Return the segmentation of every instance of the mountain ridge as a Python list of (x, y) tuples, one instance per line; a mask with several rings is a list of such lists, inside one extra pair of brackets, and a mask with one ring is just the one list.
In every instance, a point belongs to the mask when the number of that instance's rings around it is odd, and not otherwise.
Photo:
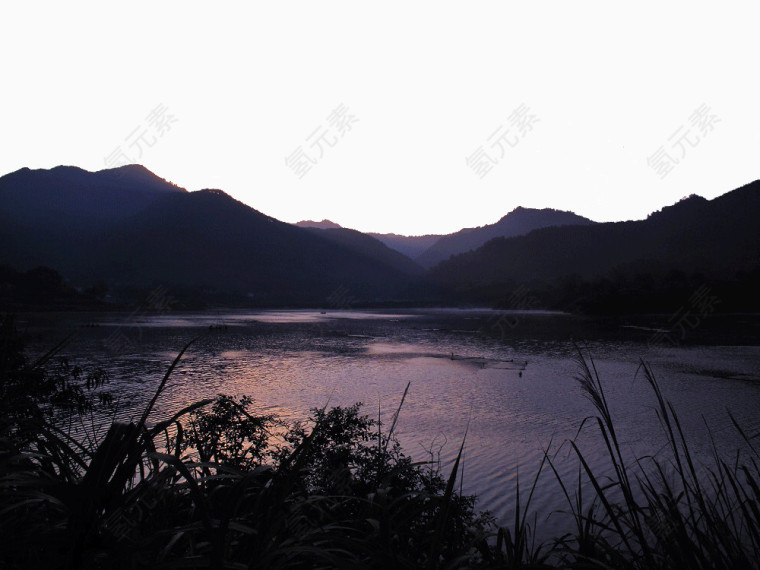
[[(59, 166), (48, 170), (23, 168), (0, 178), (0, 263), (26, 272), (39, 265), (53, 268), (83, 288), (104, 280), (117, 291), (144, 291), (161, 283), (194, 300), (234, 304), (324, 306), (338, 289), (360, 303), (491, 303), (512, 287), (531, 286), (548, 306), (558, 306), (570, 293), (604, 308), (630, 306), (645, 311), (647, 295), (660, 295), (660, 307), (687, 283), (729, 283), (722, 290), (725, 297), (752, 301), (748, 287), (760, 284), (760, 235), (756, 221), (760, 216), (760, 181), (754, 181), (711, 200), (692, 195), (650, 214), (645, 220), (598, 223), (564, 210), (517, 207), (494, 223), (441, 236), (399, 236), (395, 234), (365, 234), (327, 221), (287, 224), (248, 206), (218, 188), (188, 192), (138, 165), (92, 172), (75, 167)], [(470, 248), (450, 255), (425, 271), (405, 253), (424, 248), (443, 256), (449, 247)], [(322, 229), (307, 224), (330, 226)], [(396, 237), (395, 247), (387, 242)]]
[(415, 259), (422, 266), (429, 269), (454, 255), (477, 249), (491, 239), (498, 237), (510, 237), (527, 234), (534, 230), (545, 227), (569, 225), (588, 225), (596, 223), (591, 220), (571, 212), (550, 208), (534, 209), (519, 206), (500, 218), (497, 222), (474, 228), (464, 228), (455, 233), (443, 236)]
[[(464, 296), (493, 302), (509, 290), (521, 285), (542, 289), (577, 289), (578, 283), (585, 282), (585, 297), (608, 298), (609, 305), (632, 306), (621, 301), (624, 296), (637, 297), (637, 310), (647, 309), (642, 299), (658, 290), (682, 290), (687, 282), (695, 288), (707, 283), (731, 283), (724, 291), (743, 291), (746, 275), (753, 275), (760, 270), (760, 234), (756, 221), (760, 214), (760, 181), (755, 181), (710, 200), (695, 196), (675, 203), (649, 215), (645, 220), (611, 222), (582, 226), (549, 227), (535, 230), (526, 235), (507, 238), (494, 238), (476, 250), (455, 256), (433, 268), (429, 274), (434, 281)], [(752, 301), (742, 292), (740, 296), (746, 301)]]
[[(15, 221), (0, 228), (0, 262), (24, 270), (39, 265), (55, 268), (67, 277), (85, 285), (101, 279), (120, 291), (150, 289), (159, 283), (196, 299), (207, 298), (222, 302), (245, 300), (254, 304), (277, 305), (296, 303), (323, 306), (333, 290), (343, 287), (358, 301), (402, 299), (415, 273), (376, 256), (371, 250), (362, 251), (275, 219), (248, 206), (215, 188), (191, 192), (176, 187), (142, 168), (117, 169), (117, 182), (112, 171), (90, 173), (81, 169), (63, 167), (38, 173), (23, 170), (0, 179), (0, 217)], [(122, 202), (133, 207), (113, 209), (106, 220), (97, 208), (78, 208), (82, 196), (90, 198), (93, 192), (101, 192), (100, 201), (112, 206)], [(55, 228), (42, 216), (33, 216), (50, 205), (38, 203), (40, 197), (51, 195), (64, 205)], [(73, 196), (75, 205), (65, 202)]]
[(327, 219), (323, 219), (323, 220), (319, 222), (311, 220), (303, 220), (295, 223), (294, 225), (299, 227), (306, 228), (329, 229), (338, 229), (342, 228), (342, 226)]

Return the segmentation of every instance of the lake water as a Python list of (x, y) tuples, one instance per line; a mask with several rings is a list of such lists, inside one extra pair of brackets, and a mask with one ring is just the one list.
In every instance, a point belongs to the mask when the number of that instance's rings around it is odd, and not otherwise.
[[(585, 346), (593, 357), (610, 402), (618, 434), (631, 457), (660, 453), (664, 440), (654, 411), (655, 399), (638, 369), (642, 358), (647, 361), (678, 412), (691, 447), (701, 461), (712, 457), (711, 433), (720, 452), (730, 455), (741, 441), (725, 410), (729, 409), (749, 434), (760, 433), (760, 349), (756, 337), (737, 335), (735, 326), (721, 337), (695, 329), (675, 345), (651, 342), (658, 326), (649, 321), (596, 320), (551, 313), (498, 313), (488, 310), (422, 309), (397, 311), (257, 311), (205, 314), (121, 315), (80, 315), (20, 321), (20, 327), (39, 333), (31, 349), (40, 351), (70, 328), (78, 331), (66, 349), (66, 354), (110, 371), (110, 388), (123, 406), (122, 416), (139, 413), (180, 348), (200, 334), (175, 371), (153, 417), (159, 418), (193, 401), (223, 393), (252, 396), (258, 411), (276, 413), (286, 420), (305, 419), (311, 408), (365, 402), (365, 413), (389, 422), (409, 381), (411, 385), (397, 424), (397, 434), (406, 452), (419, 461), (439, 454), (446, 474), (467, 429), (462, 490), (479, 495), (478, 508), (491, 510), (503, 523), (511, 518), (518, 472), (521, 489), (528, 487), (547, 448), (568, 483), (577, 477), (577, 465), (565, 441), (574, 437), (597, 473), (607, 471), (601, 438), (590, 423), (577, 435), (582, 420), (595, 412), (575, 381), (577, 345)], [(539, 481), (534, 504), (539, 515), (540, 537), (566, 530), (567, 519), (550, 512), (565, 507), (553, 474), (547, 470)], [(745, 316), (742, 326), (757, 331), (757, 319)]]

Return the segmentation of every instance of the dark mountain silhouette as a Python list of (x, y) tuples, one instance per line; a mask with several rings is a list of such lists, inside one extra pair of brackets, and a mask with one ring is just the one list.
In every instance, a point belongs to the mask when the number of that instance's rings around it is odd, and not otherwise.
[(0, 178), (0, 244), (5, 262), (15, 266), (29, 268), (35, 265), (55, 266), (56, 260), (70, 252), (84, 248), (84, 243), (113, 225), (122, 222), (163, 196), (170, 194), (183, 194), (187, 191), (159, 177), (140, 165), (129, 165), (118, 168), (92, 172), (69, 166), (59, 166), (48, 170), (23, 168)]
[[(421, 275), (419, 265), (375, 238), (347, 228), (304, 228), (278, 221), (233, 199), (219, 189), (188, 192), (158, 177), (143, 167), (132, 166), (92, 173), (73, 167), (36, 170), (23, 169), (0, 178), (0, 265), (6, 265), (2, 294), (25, 303), (45, 294), (74, 305), (108, 299), (118, 302), (141, 296), (157, 286), (164, 286), (170, 295), (188, 303), (330, 306), (337, 290), (354, 302), (457, 303), (494, 303), (519, 288), (527, 287), (541, 306), (597, 312), (672, 312), (698, 287), (709, 283), (723, 300), (722, 310), (760, 309), (760, 229), (760, 180), (710, 201), (692, 195), (639, 221), (597, 224), (566, 211), (517, 209), (494, 224), (441, 237), (429, 250), (431, 256), (445, 247), (476, 248), (454, 256)], [(397, 237), (398, 247), (416, 247), (433, 236)], [(517, 232), (525, 235), (497, 237), (480, 246), (471, 246), (490, 232)], [(83, 297), (72, 294), (71, 284), (83, 291)]]
[(453, 234), (443, 236), (415, 259), (421, 265), (426, 268), (430, 268), (454, 255), (477, 249), (491, 239), (498, 237), (511, 237), (526, 234), (536, 229), (554, 226), (581, 225), (589, 225), (595, 223), (588, 219), (570, 212), (551, 209), (533, 209), (518, 207), (495, 223), (475, 228), (465, 228)]
[[(390, 248), (396, 250), (425, 268), (429, 268), (453, 255), (476, 249), (494, 237), (508, 237), (525, 234), (542, 227), (569, 225), (585, 225), (595, 223), (573, 213), (550, 209), (530, 209), (518, 207), (495, 223), (476, 228), (465, 228), (452, 234), (432, 234), (416, 236), (407, 236), (391, 233), (386, 234), (376, 233), (363, 234), (378, 240)], [(316, 221), (306, 220), (294, 224), (300, 227), (326, 229), (337, 229), (342, 227), (329, 220)]]
[(299, 227), (306, 228), (331, 229), (339, 228), (343, 227), (331, 221), (326, 219), (319, 222), (311, 220), (303, 220), (293, 224)]
[(547, 298), (556, 298), (559, 289), (563, 291), (560, 296), (577, 295), (588, 305), (605, 297), (609, 303), (601, 309), (608, 310), (613, 304), (624, 305), (623, 296), (640, 298), (642, 303), (636, 310), (654, 310), (646, 301), (656, 290), (687, 291), (706, 283), (743, 283), (760, 269), (760, 180), (711, 200), (692, 196), (650, 215), (646, 220), (588, 225), (544, 228), (519, 237), (493, 239), (475, 251), (456, 256), (434, 268), (431, 273), (435, 281), (466, 297), (494, 301), (519, 285), (528, 285), (536, 290), (554, 287), (555, 291), (547, 293)]
[[(390, 299), (405, 287), (411, 275), (307, 230), (278, 221), (239, 202), (219, 190), (205, 190), (162, 199), (134, 217), (123, 227), (100, 240), (93, 256), (99, 271), (90, 275), (90, 279), (100, 276), (119, 285), (137, 283), (159, 282), (174, 288), (192, 288), (213, 296), (227, 293), (250, 297), (256, 302), (267, 304), (299, 303), (322, 304), (332, 291), (340, 287), (347, 289), (358, 300)], [(80, 267), (77, 274), (87, 275), (87, 267)]]
[(405, 255), (411, 259), (417, 258), (443, 236), (436, 234), (432, 234), (416, 236), (408, 236), (391, 233), (386, 234), (374, 233), (369, 233), (369, 235), (379, 240), (389, 247)]
[[(61, 167), (46, 172), (22, 170), (0, 179), (0, 216), (14, 222), (12, 229), (0, 231), (0, 262), (25, 270), (38, 265), (53, 267), (75, 283), (91, 284), (104, 279), (112, 290), (142, 290), (162, 284), (176, 296), (183, 292), (190, 297), (230, 301), (244, 299), (260, 304), (302, 304), (323, 305), (327, 297), (339, 287), (358, 301), (397, 300), (413, 280), (413, 263), (405, 271), (397, 259), (378, 259), (356, 247), (340, 243), (343, 238), (330, 238), (271, 218), (235, 200), (218, 189), (188, 192), (172, 186), (141, 167), (125, 167), (115, 177), (108, 171), (90, 173), (80, 169)], [(55, 232), (45, 231), (45, 223), (35, 220), (35, 210), (43, 218), (50, 209), (49, 202), (60, 208)], [(87, 196), (105, 207), (89, 207)], [(74, 206), (66, 200), (73, 195)]]
[(424, 272), (423, 268), (405, 255), (390, 247), (370, 235), (354, 230), (340, 227), (321, 229), (314, 227), (306, 227), (305, 229), (330, 241), (345, 247), (410, 275), (420, 274)]
[[(411, 260), (413, 260), (435, 243), (442, 235), (407, 236), (390, 233), (386, 234), (376, 233), (363, 233), (363, 235), (372, 237), (381, 242), (386, 246), (402, 254)], [(304, 228), (331, 229), (347, 229), (329, 220), (325, 219), (321, 221), (305, 220), (298, 222), (294, 225)]]
[(140, 165), (129, 165), (118, 168), (92, 172), (70, 166), (59, 166), (49, 170), (32, 170), (24, 168), (0, 178), (0, 213), (11, 212), (17, 223), (32, 227), (39, 226), (70, 227), (85, 223), (89, 228), (96, 229), (124, 219), (146, 207), (158, 197), (170, 193), (186, 193), (187, 191), (159, 177)]

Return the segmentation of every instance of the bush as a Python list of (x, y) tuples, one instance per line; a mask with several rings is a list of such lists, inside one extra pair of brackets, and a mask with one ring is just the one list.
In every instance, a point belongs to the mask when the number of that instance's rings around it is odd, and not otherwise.
[[(437, 471), (404, 456), (392, 430), (383, 435), (380, 424), (360, 414), (361, 405), (314, 410), (310, 421), (287, 428), (273, 416), (252, 414), (250, 399), (220, 395), (216, 400), (199, 402), (148, 428), (147, 418), (187, 345), (170, 367), (138, 423), (114, 423), (93, 451), (54, 427), (48, 414), (40, 413), (36, 422), (24, 425), (25, 436), (19, 439), (6, 428), (0, 441), (0, 464), (2, 484), (0, 531), (9, 544), (1, 558), (8, 567), (125, 568), (165, 565), (171, 567), (299, 567), (359, 565), (374, 567), (438, 567), (441, 560), (475, 559), (491, 519), (473, 513), (474, 497), (462, 497), (452, 490), (456, 469), (446, 483)], [(52, 366), (50, 358), (31, 366), (23, 356), (18, 338), (11, 333), (3, 344), (3, 386), (15, 394), (13, 401), (36, 407), (78, 401), (79, 389), (88, 389), (79, 369), (64, 364)], [(23, 382), (32, 374), (34, 382)]]

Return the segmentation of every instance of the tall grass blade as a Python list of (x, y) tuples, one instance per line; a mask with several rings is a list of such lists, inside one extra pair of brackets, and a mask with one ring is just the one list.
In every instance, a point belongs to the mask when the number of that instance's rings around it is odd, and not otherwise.
[(455, 462), (447, 482), (444, 494), (441, 500), (441, 506), (436, 518), (428, 563), (428, 568), (433, 568), (437, 566), (440, 556), (441, 545), (443, 540), (443, 536), (450, 510), (455, 483), (457, 477), (460, 461), (464, 448), (469, 428), (469, 421), (455, 461)]

